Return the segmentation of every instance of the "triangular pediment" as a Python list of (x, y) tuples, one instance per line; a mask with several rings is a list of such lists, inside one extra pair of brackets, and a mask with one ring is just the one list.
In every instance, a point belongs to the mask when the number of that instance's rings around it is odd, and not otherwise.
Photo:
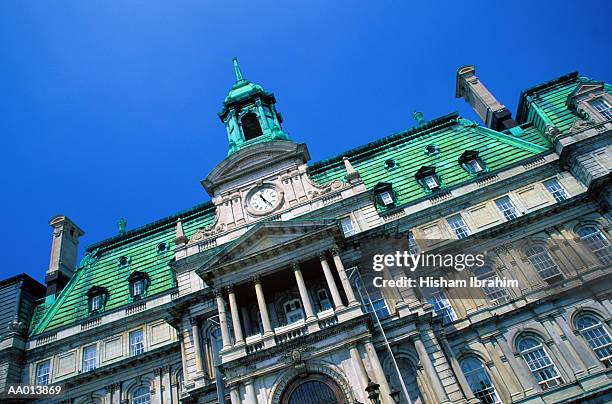
[(584, 96), (589, 94), (593, 92), (600, 92), (604, 90), (604, 82), (589, 82), (587, 83), (582, 83), (577, 86), (569, 95), (567, 99), (567, 105), (571, 107), (575, 107), (575, 101)]
[(242, 149), (226, 158), (214, 168), (212, 172), (201, 182), (209, 195), (214, 196), (216, 190), (220, 185), (234, 180), (239, 177), (248, 175), (282, 161), (294, 161), (298, 164), (306, 163), (310, 158), (306, 145), (283, 140), (272, 141), (259, 143), (246, 148)]
[(310, 240), (315, 240), (324, 237), (340, 237), (341, 233), (338, 223), (334, 218), (308, 221), (284, 221), (259, 223), (237, 239), (230, 242), (204, 265), (207, 271), (220, 267), (230, 266), (238, 262), (245, 262), (285, 253), (298, 246), (308, 244)]

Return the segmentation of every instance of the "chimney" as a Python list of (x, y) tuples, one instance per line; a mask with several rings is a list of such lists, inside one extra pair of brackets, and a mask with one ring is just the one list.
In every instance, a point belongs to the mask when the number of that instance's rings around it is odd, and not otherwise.
[(464, 98), (467, 102), (489, 128), (499, 131), (512, 128), (518, 125), (514, 120), (510, 111), (503, 105), (498, 102), (495, 98), (481, 82), (475, 74), (475, 66), (471, 65), (467, 65), (457, 69), (456, 82), (456, 98)]
[(47, 296), (54, 295), (64, 287), (72, 275), (74, 271), (77, 261), (79, 238), (85, 233), (66, 216), (58, 215), (51, 219), (49, 224), (53, 229), (51, 254), (49, 267), (46, 273), (45, 280), (47, 287)]

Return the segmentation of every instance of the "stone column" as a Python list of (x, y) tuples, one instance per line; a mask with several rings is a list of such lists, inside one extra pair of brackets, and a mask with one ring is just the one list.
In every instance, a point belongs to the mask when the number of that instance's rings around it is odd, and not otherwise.
[(196, 366), (196, 377), (197, 377), (203, 374), (202, 353), (200, 343), (200, 338), (198, 320), (197, 318), (191, 318), (190, 321), (192, 329), (192, 333), (194, 350), (194, 354)]
[(438, 400), (441, 402), (448, 402), (448, 397), (440, 380), (433, 364), (429, 356), (421, 338), (420, 334), (415, 334), (412, 338), (413, 342), (421, 363), (422, 364), (427, 376), (431, 383)]
[(249, 380), (245, 381), (245, 385), (246, 397), (245, 404), (258, 404), (257, 401), (257, 397), (254, 385), (254, 380), (252, 379), (247, 379)]
[(339, 274), (340, 279), (345, 293), (347, 297), (348, 303), (349, 306), (359, 304), (355, 296), (351, 285), (342, 262), (340, 257), (338, 248), (333, 248), (331, 251), (334, 263)]
[[(495, 334), (495, 340), (497, 341), (498, 345), (509, 364), (513, 374), (516, 375), (516, 380), (518, 384), (519, 391), (510, 391), (513, 400), (515, 395), (516, 397), (524, 396), (526, 391), (533, 391), (535, 382), (532, 375), (528, 373), (528, 368), (523, 359), (519, 354), (515, 355), (510, 345), (503, 334)], [(492, 341), (484, 339), (483, 343), (486, 347)]]
[(231, 387), (230, 388), (230, 396), (231, 404), (241, 404), (240, 394), (239, 389), (239, 385), (235, 385)]
[(479, 400), (475, 396), (468, 382), (452, 349), (449, 344), (445, 334), (438, 335), (438, 339), (442, 348), (446, 355), (451, 365), (452, 369), (455, 374), (461, 388), (465, 396), (469, 402), (474, 403), (479, 403)]
[(368, 383), (368, 376), (360, 354), (356, 344), (352, 343), (349, 347), (350, 356), (362, 386), (364, 390)]
[(226, 349), (231, 347), (231, 343), (230, 339), (226, 313), (225, 304), (221, 291), (215, 289), (214, 294), (215, 292), (217, 306), (218, 310), (219, 320), (221, 330), (223, 346), (222, 349)]
[(115, 404), (116, 402), (117, 404), (121, 403), (121, 385), (120, 383), (116, 383), (112, 385), (112, 396), (111, 403)]
[(327, 261), (324, 253), (321, 253), (319, 256), (320, 261), (328, 287), (330, 290), (334, 304), (334, 308), (336, 309), (344, 307), (341, 300), (334, 278)]
[(165, 403), (171, 404), (173, 400), (172, 394), (171, 377), (171, 370), (170, 366), (164, 366), (162, 369), (162, 376), (160, 382), (161, 387), (162, 391), (161, 394)]
[(185, 384), (189, 384), (190, 376), (187, 371), (187, 366), (185, 348), (185, 344), (186, 340), (184, 332), (182, 326), (181, 327), (181, 331), (177, 331), (178, 336), (180, 344), (181, 356), (181, 363), (183, 368), (183, 372)]
[(235, 345), (241, 345), (245, 343), (244, 339), (240, 321), (239, 313), (235, 295), (232, 284), (227, 287), (228, 295), (230, 306), (230, 310), (232, 318), (235, 340)]
[(306, 321), (312, 320), (316, 318), (313, 310), (311, 301), (299, 266), (296, 262), (293, 265), (293, 269), (295, 277), (306, 316)]
[(394, 400), (390, 397), (391, 390), (385, 375), (377, 353), (373, 345), (370, 341), (364, 342), (364, 346), (373, 370), (375, 380), (380, 386), (380, 393), (381, 399), (383, 404), (387, 403), (394, 404)]
[(257, 300), (259, 310), (262, 321), (263, 331), (263, 335), (269, 335), (273, 334), (273, 333), (265, 299), (261, 282), (261, 277), (259, 276), (254, 277), (254, 282)]

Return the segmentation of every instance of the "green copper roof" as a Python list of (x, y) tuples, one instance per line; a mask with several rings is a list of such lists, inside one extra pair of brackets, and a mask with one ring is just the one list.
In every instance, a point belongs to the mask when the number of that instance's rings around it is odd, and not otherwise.
[[(576, 88), (579, 84), (594, 81), (586, 77), (580, 76), (578, 72), (574, 72), (523, 91), (520, 98), (517, 116), (517, 122), (521, 123), (526, 122), (530, 122), (540, 130), (545, 131), (547, 126), (554, 125), (562, 132), (569, 130), (574, 122), (578, 117), (575, 112), (567, 108), (566, 102), (568, 97)], [(612, 86), (606, 83), (604, 87), (607, 92), (612, 93)]]
[[(549, 147), (543, 137), (532, 128), (521, 138), (497, 132), (460, 118), (455, 113), (405, 132), (388, 137), (342, 154), (311, 166), (310, 173), (315, 181), (323, 183), (336, 179), (343, 179), (345, 172), (342, 156), (348, 157), (353, 166), (360, 174), (367, 188), (372, 189), (380, 182), (392, 183), (396, 198), (396, 203), (400, 205), (431, 195), (430, 191), (425, 190), (415, 179), (416, 172), (423, 166), (433, 166), (444, 187), (451, 187), (472, 180), (475, 176), (467, 172), (457, 161), (465, 150), (478, 151), (488, 170), (492, 171), (512, 165), (546, 151)], [(433, 154), (425, 153), (428, 145), (437, 146), (438, 152)], [(387, 168), (386, 160), (395, 160), (395, 167)]]
[[(43, 303), (37, 306), (30, 330), (35, 335), (67, 325), (88, 318), (88, 300), (86, 293), (93, 286), (102, 287), (109, 291), (108, 299), (104, 307), (105, 312), (120, 308), (131, 302), (128, 278), (133, 271), (140, 271), (146, 273), (151, 281), (147, 291), (146, 298), (166, 292), (176, 286), (173, 273), (168, 263), (173, 259), (175, 231), (175, 222), (178, 217), (182, 217), (185, 234), (188, 238), (198, 229), (209, 225), (214, 218), (214, 210), (212, 204), (208, 203), (132, 231), (122, 236), (118, 236), (88, 247), (89, 258), (84, 259), (84, 265), (78, 268), (68, 284), (61, 292), (52, 306), (48, 307)], [(119, 262), (122, 255), (128, 259), (128, 264), (122, 267)], [(162, 252), (158, 251), (159, 243), (165, 243), (166, 249)]]

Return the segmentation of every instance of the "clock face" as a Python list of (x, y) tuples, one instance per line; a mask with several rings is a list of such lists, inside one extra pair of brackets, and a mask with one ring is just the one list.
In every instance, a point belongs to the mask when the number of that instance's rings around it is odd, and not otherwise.
[(258, 189), (252, 193), (248, 201), (250, 207), (254, 212), (259, 213), (265, 213), (270, 211), (277, 207), (279, 203), (279, 194), (277, 190), (273, 187), (269, 186), (265, 186)]

